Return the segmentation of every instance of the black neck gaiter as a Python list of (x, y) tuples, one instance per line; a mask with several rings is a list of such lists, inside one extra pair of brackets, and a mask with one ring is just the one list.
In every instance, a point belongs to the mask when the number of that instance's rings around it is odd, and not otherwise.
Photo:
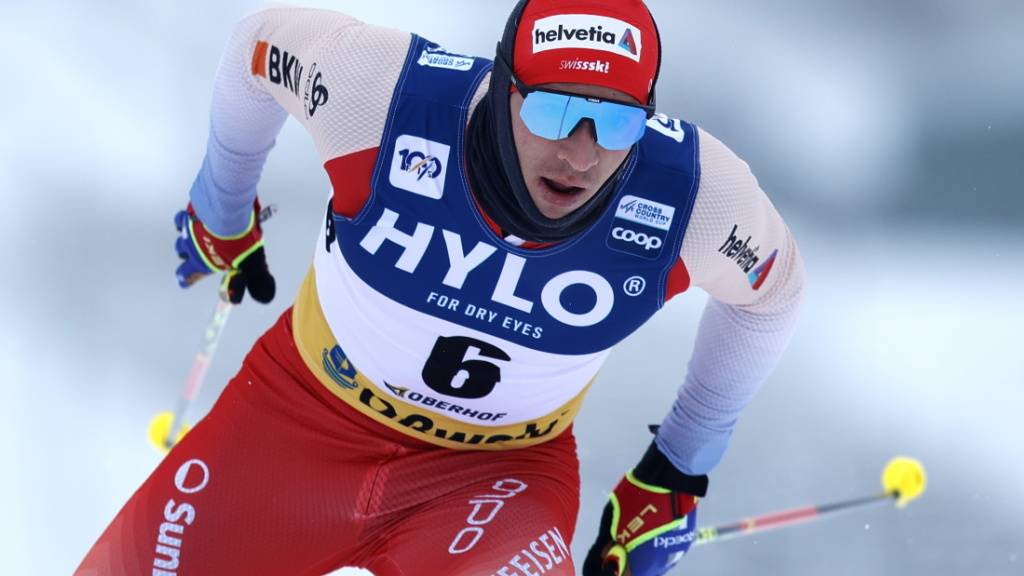
[[(543, 216), (533, 203), (519, 170), (510, 123), (506, 126), (497, 121), (500, 115), (492, 114), (493, 98), (484, 97), (473, 112), (468, 126), (467, 143), (468, 176), (473, 194), (487, 215), (507, 234), (512, 234), (525, 240), (540, 242), (558, 242), (571, 237), (586, 229), (600, 217), (617, 187), (622, 169), (626, 162), (602, 185), (597, 194), (576, 210), (562, 218), (552, 219)], [(503, 92), (507, 108), (507, 87)]]

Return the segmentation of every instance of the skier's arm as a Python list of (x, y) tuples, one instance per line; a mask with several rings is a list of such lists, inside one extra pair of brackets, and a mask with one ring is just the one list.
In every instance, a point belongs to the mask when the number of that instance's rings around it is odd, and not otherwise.
[(207, 153), (190, 193), (192, 205), (199, 218), (213, 231), (226, 237), (245, 229), (249, 222), (261, 170), (287, 115), (295, 117), (311, 135), (323, 162), (348, 154), (378, 146), (394, 86), (404, 62), (411, 34), (369, 25), (338, 12), (290, 7), (275, 7), (259, 11), (241, 20), (234, 30), (223, 55), (214, 83)]
[(776, 363), (792, 333), (803, 286), (803, 264), (791, 234), (745, 164), (717, 139), (700, 131), (701, 178), (698, 193), (681, 252), (692, 282), (711, 295), (698, 330), (694, 352), (679, 396), (640, 463), (618, 483), (605, 506), (597, 536), (584, 562), (583, 572), (586, 576), (613, 573), (643, 575), (665, 574), (694, 542), (698, 499), (706, 493), (709, 471), (721, 460), (737, 418)]
[(690, 273), (692, 283), (704, 289), (711, 297), (703, 313), (685, 380), (679, 391), (677, 400), (663, 422), (656, 440), (657, 446), (678, 469), (688, 475), (705, 475), (720, 461), (740, 413), (776, 365), (793, 332), (804, 285), (803, 263), (793, 236), (747, 166), (732, 151), (708, 133), (700, 131), (701, 178), (700, 187), (681, 255)]

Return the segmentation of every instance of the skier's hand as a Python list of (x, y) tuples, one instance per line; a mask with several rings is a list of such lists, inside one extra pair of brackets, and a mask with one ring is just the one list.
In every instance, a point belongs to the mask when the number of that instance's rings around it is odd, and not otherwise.
[(598, 535), (585, 560), (583, 568), (583, 576), (659, 576), (664, 574), (687, 552), (695, 538), (697, 501), (706, 493), (708, 476), (688, 476), (676, 469), (652, 442), (640, 463), (618, 483), (604, 508)]
[(240, 303), (246, 290), (257, 302), (268, 303), (274, 298), (276, 284), (267, 266), (259, 219), (260, 207), (257, 199), (248, 228), (241, 233), (230, 237), (221, 237), (208, 230), (199, 219), (191, 205), (176, 214), (174, 221), (179, 234), (175, 244), (176, 251), (183, 261), (176, 271), (178, 282), (182, 288), (186, 288), (207, 275), (217, 271), (225, 272), (225, 286), (228, 298), (234, 304)]

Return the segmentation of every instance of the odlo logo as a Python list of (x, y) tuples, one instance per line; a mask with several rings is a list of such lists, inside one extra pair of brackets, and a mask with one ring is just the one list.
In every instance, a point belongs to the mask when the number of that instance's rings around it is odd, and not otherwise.
[(456, 555), (466, 553), (475, 547), (485, 533), (485, 526), (491, 523), (496, 517), (507, 501), (528, 488), (527, 484), (517, 479), (509, 479), (498, 480), (491, 488), (489, 493), (480, 495), (473, 498), (467, 502), (473, 507), (466, 519), (466, 526), (459, 531), (450, 544), (448, 550), (449, 554)]
[(448, 145), (418, 137), (407, 135), (401, 135), (396, 139), (389, 177), (389, 182), (394, 187), (433, 199), (442, 198), (450, 148)]
[[(192, 505), (185, 502), (178, 502), (172, 497), (166, 503), (164, 509), (164, 521), (159, 527), (152, 572), (152, 576), (176, 576), (179, 565), (185, 528), (193, 524), (196, 518), (196, 510)], [(208, 466), (200, 459), (191, 459), (182, 464), (175, 473), (174, 482), (175, 487), (181, 494), (190, 495), (203, 491), (209, 482), (210, 474)]]
[(326, 87), (322, 83), (322, 73), (317, 71), (317, 64), (313, 63), (306, 81), (303, 101), (307, 119), (312, 117), (315, 113), (319, 106), (326, 104), (329, 99), (329, 93)]
[(659, 249), (663, 243), (662, 239), (657, 236), (647, 234), (618, 226), (612, 229), (612, 238), (634, 243), (644, 247), (645, 250)]

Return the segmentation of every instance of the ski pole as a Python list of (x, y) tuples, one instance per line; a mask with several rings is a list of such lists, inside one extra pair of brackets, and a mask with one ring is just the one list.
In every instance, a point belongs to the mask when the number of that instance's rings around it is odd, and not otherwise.
[[(199, 349), (194, 358), (192, 366), (186, 378), (184, 386), (173, 411), (165, 411), (158, 414), (151, 420), (148, 430), (148, 437), (151, 444), (161, 452), (168, 452), (192, 427), (184, 421), (184, 416), (195, 400), (201, 388), (233, 306), (228, 298), (228, 287), (232, 273), (225, 273), (218, 291), (218, 300), (203, 335)], [(261, 210), (258, 217), (262, 224), (276, 213), (276, 205), (268, 205)]]
[(698, 529), (695, 546), (753, 534), (768, 530), (805, 523), (828, 514), (865, 506), (879, 502), (895, 500), (897, 506), (901, 508), (922, 494), (926, 486), (926, 475), (922, 464), (915, 459), (904, 457), (896, 457), (889, 461), (882, 473), (883, 492), (838, 502), (801, 507), (775, 512), (730, 523)]

